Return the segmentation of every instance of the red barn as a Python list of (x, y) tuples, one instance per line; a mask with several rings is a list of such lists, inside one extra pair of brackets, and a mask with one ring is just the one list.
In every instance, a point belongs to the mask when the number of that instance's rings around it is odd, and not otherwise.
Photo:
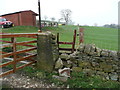
[(11, 13), (6, 14), (2, 15), (0, 15), (8, 20), (12, 21), (13, 22), (15, 26), (36, 26), (36, 17), (38, 14), (30, 10), (25, 10), (27, 11), (22, 11)]

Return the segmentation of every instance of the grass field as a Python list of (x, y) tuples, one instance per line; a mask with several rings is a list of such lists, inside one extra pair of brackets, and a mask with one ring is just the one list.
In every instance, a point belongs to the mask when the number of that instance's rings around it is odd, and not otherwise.
[[(120, 88), (120, 83), (118, 82), (108, 80), (104, 80), (97, 76), (91, 77), (84, 75), (81, 71), (80, 73), (72, 72), (71, 75), (72, 78), (68, 79), (68, 81), (66, 82), (61, 82), (53, 79), (52, 76), (52, 75), (56, 75), (56, 73), (49, 73), (42, 71), (39, 70), (32, 67), (26, 67), (23, 69), (20, 70), (29, 76), (32, 77), (42, 78), (40, 79), (44, 80), (44, 79), (46, 80), (50, 82), (50, 83), (54, 83), (59, 86), (60, 85), (65, 86), (69, 85), (71, 89), (72, 88), (105, 88)], [(84, 35), (84, 43), (96, 44), (99, 48), (104, 49), (117, 50), (118, 48), (118, 31), (119, 30), (110, 28), (96, 27), (92, 27), (85, 26), (81, 28), (85, 28)], [(77, 31), (78, 27), (76, 26), (60, 26), (58, 27), (45, 27), (43, 28), (43, 32), (50, 31), (54, 33), (55, 34), (60, 33), (60, 40), (63, 41), (72, 41), (73, 37), (73, 30), (76, 29)], [(18, 26), (16, 27), (8, 28), (1, 30), (1, 32), (6, 33), (37, 33), (38, 29), (37, 27), (25, 26)], [(17, 38), (17, 41), (27, 41), (32, 39), (26, 38)], [(38, 74), (35, 74), (39, 72), (43, 74), (41, 74), (41, 77), (36, 75)], [(76, 45), (78, 42), (78, 37), (77, 40)], [(63, 47), (67, 47), (69, 46), (65, 46)], [(20, 46), (19, 48), (21, 48)]]
[[(98, 47), (102, 49), (117, 50), (118, 50), (118, 31), (117, 29), (109, 28), (100, 27), (86, 26), (82, 26), (82, 28), (85, 28), (84, 35), (84, 43), (94, 44)], [(60, 33), (60, 40), (63, 41), (72, 41), (73, 37), (73, 30), (76, 30), (74, 29), (78, 30), (78, 27), (77, 26), (70, 25), (68, 26), (51, 27), (46, 27), (42, 28), (43, 30), (43, 32), (48, 31), (50, 31), (54, 33), (55, 34)], [(17, 27), (7, 28), (2, 30), (3, 33), (37, 33), (38, 28), (37, 27), (25, 26), (15, 26)], [(77, 39), (77, 43), (75, 44), (78, 44), (78, 36)], [(71, 47), (69, 46), (62, 46), (65, 47)], [(18, 40), (20, 39), (17, 40), (20, 41), (24, 39), (22, 39)], [(24, 40), (26, 40), (25, 38)]]
[(112, 50), (118, 50), (118, 30), (116, 29), (110, 28), (96, 27), (85, 27), (85, 43), (93, 43), (97, 45), (95, 46), (98, 46), (100, 48)]
[[(102, 49), (117, 50), (118, 50), (118, 29), (109, 28), (99, 27), (85, 26), (81, 28), (85, 28), (84, 35), (84, 43), (87, 44), (85, 43), (89, 44), (87, 43), (91, 44), (94, 44), (100, 48)], [(54, 34), (55, 33), (59, 32), (60, 34), (60, 40), (65, 41), (71, 41), (73, 38), (73, 30), (76, 30), (74, 29), (78, 30), (78, 27), (76, 26), (62, 26), (57, 29), (53, 28), (51, 28), (51, 30)], [(45, 30), (48, 29), (49, 31), (49, 27), (44, 28)], [(77, 41), (78, 43), (78, 38)]]

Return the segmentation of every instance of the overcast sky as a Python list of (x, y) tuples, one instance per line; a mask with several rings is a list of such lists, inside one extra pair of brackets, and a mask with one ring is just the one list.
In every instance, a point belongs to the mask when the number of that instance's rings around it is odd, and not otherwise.
[[(118, 3), (120, 0), (40, 0), (41, 2), (41, 15), (43, 19), (45, 15), (46, 15), (50, 21), (50, 18), (55, 17), (55, 18), (57, 22), (60, 17), (61, 19), (60, 11), (63, 9), (70, 9), (72, 12), (72, 21), (76, 23), (74, 24), (87, 25), (94, 25), (96, 22), (99, 25), (109, 24), (113, 24), (113, 23), (117, 24), (118, 22)], [(28, 10), (32, 10), (37, 13), (38, 13), (38, 0), (0, 0), (0, 15), (4, 14), (11, 13), (19, 11)]]

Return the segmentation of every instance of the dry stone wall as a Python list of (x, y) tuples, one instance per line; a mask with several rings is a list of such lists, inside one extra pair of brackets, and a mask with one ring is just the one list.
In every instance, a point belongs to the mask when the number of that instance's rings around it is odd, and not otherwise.
[(89, 44), (85, 45), (86, 44), (80, 44), (79, 48), (73, 53), (69, 55), (65, 53), (62, 53), (60, 56), (58, 50), (58, 46), (56, 42), (56, 36), (49, 32), (46, 33), (40, 33), (38, 36), (38, 46), (37, 53), (38, 51), (37, 62), (37, 67), (46, 71), (53, 72), (51, 71), (56, 70), (58, 71), (66, 68), (68, 69), (69, 67), (72, 71), (77, 72), (82, 72), (89, 76), (93, 76), (97, 75), (103, 78), (103, 79), (119, 81), (120, 83), (120, 58), (119, 60), (118, 55), (119, 53), (117, 51), (113, 51), (101, 49), (97, 47), (94, 45)]
[(82, 72), (89, 76), (92, 76), (97, 75), (103, 78), (103, 79), (119, 81), (120, 83), (120, 61), (118, 57), (118, 53), (117, 51), (113, 51), (101, 49), (97, 47), (94, 45), (89, 44), (85, 45), (86, 44), (81, 44), (77, 50), (77, 51), (72, 54), (69, 55), (64, 53), (59, 56), (60, 58), (56, 61), (55, 68), (57, 70), (63, 68), (69, 68), (73, 71), (78, 72)]

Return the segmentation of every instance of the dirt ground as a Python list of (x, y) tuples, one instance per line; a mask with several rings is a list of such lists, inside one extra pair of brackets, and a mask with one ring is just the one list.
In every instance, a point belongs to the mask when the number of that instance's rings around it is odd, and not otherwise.
[(2, 88), (59, 88), (53, 84), (55, 83), (53, 83), (49, 84), (44, 82), (43, 80), (40, 80), (33, 77), (31, 78), (27, 76), (24, 74), (17, 73), (13, 73), (13, 74), (8, 75), (2, 78), (0, 78), (0, 82), (2, 82)]

